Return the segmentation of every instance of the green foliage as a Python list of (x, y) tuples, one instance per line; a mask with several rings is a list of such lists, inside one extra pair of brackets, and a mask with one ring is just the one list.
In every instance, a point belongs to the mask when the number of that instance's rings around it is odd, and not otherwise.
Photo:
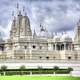
[(39, 71), (41, 69), (43, 69), (42, 66), (38, 66)]
[(24, 74), (23, 70), (27, 69), (26, 68), (23, 64), (21, 67), (20, 65), (20, 70), (21, 70), (20, 74), (23, 75)]
[(28, 74), (29, 76), (30, 73), (35, 74), (53, 74), (55, 72), (57, 74), (69, 74), (71, 70), (72, 72), (73, 69), (72, 68), (62, 69), (60, 69), (60, 68), (56, 66), (53, 68), (45, 68), (39, 67), (35, 69), (26, 69), (26, 68), (23, 64), (22, 67), (21, 65), (19, 69), (7, 69), (7, 67), (6, 66), (2, 66), (0, 72), (0, 73), (2, 76), (5, 71), (6, 75), (27, 75)]
[(73, 68), (69, 67), (68, 66), (68, 71), (73, 71)]
[(3, 70), (4, 72), (7, 68), (7, 66), (3, 65), (1, 67), (2, 72)]
[(54, 66), (54, 68), (53, 68), (55, 71), (60, 69), (59, 68), (58, 66)]
[(23, 65), (21, 66), (20, 67), (21, 70), (23, 70), (27, 68)]

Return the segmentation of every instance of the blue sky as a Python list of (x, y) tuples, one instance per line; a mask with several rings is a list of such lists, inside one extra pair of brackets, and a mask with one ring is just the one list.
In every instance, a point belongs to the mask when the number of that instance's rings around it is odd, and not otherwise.
[(2, 32), (1, 35), (2, 33), (2, 37), (7, 37), (9, 36), (9, 32), (11, 27), (10, 28), (12, 17), (12, 11), (16, 12), (16, 5), (18, 1), (20, 5), (20, 7), (21, 11), (24, 5), (25, 6), (25, 10), (26, 10), (28, 16), (29, 16), (31, 23), (31, 27), (33, 31), (35, 29), (37, 33), (39, 31), (39, 27), (40, 23), (45, 27), (46, 27), (49, 32), (59, 32), (68, 31), (70, 34), (71, 37), (73, 34), (74, 28), (79, 20), (80, 16), (80, 0), (0, 0), (0, 32)]

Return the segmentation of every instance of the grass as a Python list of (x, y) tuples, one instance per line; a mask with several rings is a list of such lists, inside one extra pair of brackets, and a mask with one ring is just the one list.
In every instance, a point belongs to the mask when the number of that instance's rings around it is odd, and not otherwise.
[(0, 76), (0, 80), (80, 80), (80, 77), (71, 77), (67, 76), (69, 77), (61, 76)]

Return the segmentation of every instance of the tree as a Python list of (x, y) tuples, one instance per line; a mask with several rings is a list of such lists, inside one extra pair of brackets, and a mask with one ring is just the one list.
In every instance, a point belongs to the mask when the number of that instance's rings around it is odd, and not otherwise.
[(42, 66), (38, 66), (38, 70), (41, 75), (42, 72), (42, 68), (43, 70)]
[(22, 75), (23, 75), (23, 71), (27, 68), (23, 65), (21, 67), (20, 65), (20, 70)]
[(69, 67), (68, 68), (69, 73), (71, 71), (73, 71), (73, 68)]
[(59, 68), (58, 66), (54, 66), (53, 70), (54, 68), (54, 76), (56, 72), (56, 71), (60, 69)]
[(3, 73), (3, 75), (5, 75), (5, 71), (7, 68), (7, 66), (3, 65), (2, 64), (1, 69)]
[(59, 67), (58, 66), (54, 66), (54, 68), (53, 68), (55, 71), (59, 69)]

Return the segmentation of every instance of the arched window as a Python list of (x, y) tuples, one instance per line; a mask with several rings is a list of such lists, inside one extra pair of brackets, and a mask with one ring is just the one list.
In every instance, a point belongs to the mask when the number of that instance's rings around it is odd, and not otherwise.
[(69, 55), (68, 60), (71, 60), (71, 57)]
[(48, 60), (49, 58), (47, 55), (46, 59)]
[(35, 47), (37, 46), (33, 45), (33, 49), (37, 48)]

